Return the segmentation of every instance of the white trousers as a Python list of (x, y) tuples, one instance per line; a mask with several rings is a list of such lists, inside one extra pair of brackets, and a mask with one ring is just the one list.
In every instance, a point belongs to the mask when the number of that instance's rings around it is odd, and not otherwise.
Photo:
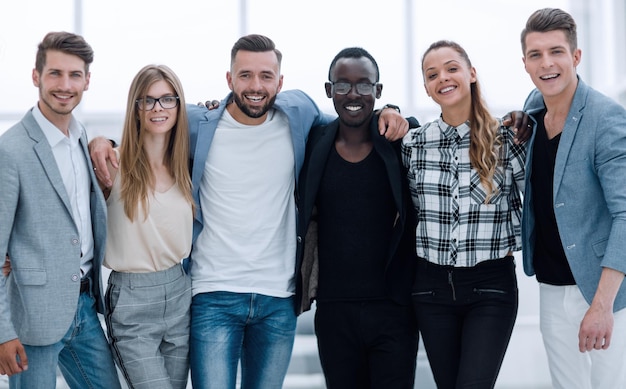
[(540, 327), (549, 365), (553, 388), (558, 389), (607, 389), (626, 388), (626, 308), (614, 313), (614, 324), (610, 347), (605, 350), (593, 350), (589, 352), (581, 353), (578, 347), (578, 335), (581, 322), (589, 307), (577, 286), (557, 286), (540, 283)]

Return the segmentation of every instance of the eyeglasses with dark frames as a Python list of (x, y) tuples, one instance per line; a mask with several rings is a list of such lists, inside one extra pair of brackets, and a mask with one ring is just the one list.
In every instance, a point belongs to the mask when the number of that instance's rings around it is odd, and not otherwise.
[(159, 98), (154, 98), (150, 97), (142, 98), (136, 100), (137, 107), (141, 110), (146, 111), (152, 110), (155, 106), (157, 102), (160, 104), (163, 109), (169, 109), (177, 107), (179, 102), (179, 96), (163, 96)]
[(353, 84), (346, 82), (331, 82), (333, 94), (334, 93), (341, 95), (346, 95), (351, 91), (353, 87), (356, 87), (356, 90), (359, 95), (368, 95), (372, 93), (374, 88), (378, 83), (368, 83), (360, 82), (362, 83)]

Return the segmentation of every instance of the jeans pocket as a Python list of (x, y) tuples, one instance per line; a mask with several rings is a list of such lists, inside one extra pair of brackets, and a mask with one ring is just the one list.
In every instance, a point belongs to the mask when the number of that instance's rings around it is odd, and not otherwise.
[(412, 292), (411, 294), (414, 299), (422, 299), (435, 297), (436, 294), (434, 290), (430, 290), (428, 291), (422, 291)]
[(504, 290), (491, 288), (474, 288), (473, 291), (474, 293), (479, 295), (486, 294), (495, 294), (504, 295), (508, 294), (508, 292)]

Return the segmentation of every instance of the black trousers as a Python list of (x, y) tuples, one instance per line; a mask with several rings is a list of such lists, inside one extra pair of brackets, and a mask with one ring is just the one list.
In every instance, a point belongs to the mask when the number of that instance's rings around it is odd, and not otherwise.
[(317, 337), (320, 360), (328, 389), (412, 389), (414, 384), (418, 338), (418, 334), (411, 306), (401, 306), (387, 300), (344, 302), (318, 302), (315, 317), (315, 330)]
[(415, 312), (424, 345), (438, 389), (453, 389), (468, 388), (485, 389), (494, 387), (512, 332), (518, 309), (518, 290), (513, 256), (482, 262), (471, 268), (462, 268), (435, 265), (420, 258), (418, 265), (412, 294)]

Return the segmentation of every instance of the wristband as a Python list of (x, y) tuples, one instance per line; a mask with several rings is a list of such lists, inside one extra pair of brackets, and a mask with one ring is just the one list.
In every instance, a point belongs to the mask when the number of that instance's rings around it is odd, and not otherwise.
[(382, 109), (389, 108), (395, 109), (398, 113), (401, 113), (400, 107), (397, 106), (392, 104), (385, 104)]

